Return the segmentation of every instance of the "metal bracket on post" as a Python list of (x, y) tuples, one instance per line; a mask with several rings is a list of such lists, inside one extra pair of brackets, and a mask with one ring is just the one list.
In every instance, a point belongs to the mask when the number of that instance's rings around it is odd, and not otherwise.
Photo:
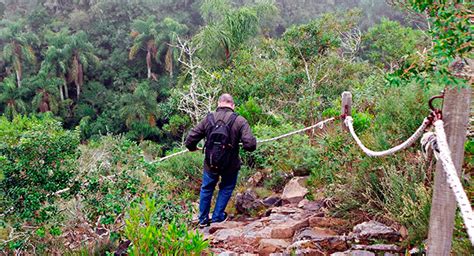
[(341, 116), (340, 115), (341, 121), (341, 127), (344, 131), (348, 131), (348, 129), (344, 122), (344, 121), (347, 116), (351, 116), (352, 96), (352, 95), (350, 92), (346, 91), (342, 93)]
[(429, 107), (431, 112), (429, 116), (427, 116), (431, 126), (436, 120), (441, 120), (442, 118), (442, 110), (434, 107), (433, 105), (433, 101), (436, 99), (444, 99), (444, 90), (442, 90), (440, 95), (437, 95), (430, 98), (428, 102)]

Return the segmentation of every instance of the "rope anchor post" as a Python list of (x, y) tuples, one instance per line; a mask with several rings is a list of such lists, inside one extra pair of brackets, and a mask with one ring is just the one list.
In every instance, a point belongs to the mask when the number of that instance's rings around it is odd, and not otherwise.
[[(446, 88), (444, 92), (444, 100), (442, 110), (442, 118), (443, 122), (435, 121), (436, 135), (438, 137), (438, 146), (442, 149), (446, 148), (446, 143), (449, 148), (444, 150), (444, 155), (449, 155), (446, 151), (450, 152), (452, 163), (448, 166), (452, 166), (450, 174), (451, 178), (461, 177), (461, 171), (464, 158), (464, 146), (468, 129), (471, 97), (471, 92), (470, 88)], [(450, 186), (447, 170), (444, 170), (442, 158), (437, 161), (433, 189), (432, 203), (430, 217), (430, 223), (427, 246), (428, 248), (427, 255), (450, 255), (451, 251), (451, 244), (453, 232), (456, 209), (456, 198)], [(446, 134), (445, 147), (439, 145), (440, 142), (445, 140), (439, 140), (440, 130), (444, 128)], [(439, 123), (444, 123), (444, 127), (439, 127)], [(460, 205), (464, 208), (470, 207), (470, 205), (466, 206)], [(433, 97), (431, 103), (434, 99), (440, 97)]]
[(341, 112), (341, 128), (348, 133), (349, 129), (345, 123), (346, 122), (344, 122), (347, 116), (351, 116), (352, 106), (352, 96), (351, 92), (347, 91), (344, 91), (341, 96), (342, 97)]

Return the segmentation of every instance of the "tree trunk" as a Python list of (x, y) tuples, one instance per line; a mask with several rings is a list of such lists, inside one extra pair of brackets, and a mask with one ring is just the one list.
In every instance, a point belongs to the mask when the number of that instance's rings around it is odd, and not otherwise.
[(165, 68), (169, 73), (170, 77), (174, 76), (173, 75), (173, 52), (171, 46), (169, 46), (165, 57)]
[(146, 56), (147, 70), (147, 78), (150, 79), (151, 77), (151, 53), (152, 52), (148, 51)]
[(16, 70), (17, 84), (18, 88), (22, 87), (21, 86), (21, 75), (19, 70)]
[(83, 67), (81, 63), (79, 61), (78, 63), (78, 67), (77, 88), (77, 99), (79, 99), (80, 93), (81, 88), (83, 84), (83, 75), (84, 77), (83, 71)]
[(60, 100), (63, 101), (64, 101), (64, 96), (62, 88), (62, 85), (59, 85)]
[(65, 98), (69, 98), (67, 83), (67, 79), (65, 74), (64, 77), (64, 82), (63, 86), (64, 88)]

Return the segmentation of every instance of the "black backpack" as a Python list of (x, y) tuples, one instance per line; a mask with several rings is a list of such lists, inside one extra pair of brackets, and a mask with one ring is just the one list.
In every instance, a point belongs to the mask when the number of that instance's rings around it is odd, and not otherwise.
[(210, 125), (207, 131), (207, 137), (205, 145), (205, 161), (211, 172), (221, 174), (224, 172), (230, 162), (232, 155), (233, 151), (233, 146), (231, 143), (231, 129), (238, 115), (235, 113), (231, 114), (227, 123), (222, 120), (215, 121), (214, 115), (212, 113), (208, 113), (207, 119)]

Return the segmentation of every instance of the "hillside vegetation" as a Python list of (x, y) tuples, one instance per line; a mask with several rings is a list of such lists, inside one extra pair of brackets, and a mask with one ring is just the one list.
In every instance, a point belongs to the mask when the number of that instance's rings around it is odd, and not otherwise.
[[(193, 221), (199, 196), (203, 157), (200, 152), (186, 153), (162, 162), (154, 160), (180, 150), (188, 130), (216, 107), (217, 97), (224, 92), (231, 93), (236, 101), (236, 112), (247, 119), (258, 139), (271, 138), (340, 114), (342, 92), (349, 91), (353, 94), (352, 114), (355, 128), (364, 144), (375, 150), (386, 149), (403, 141), (414, 132), (429, 113), (428, 100), (447, 86), (470, 87), (469, 76), (454, 76), (472, 57), (471, 4), (439, 1), (385, 1), (195, 0), (150, 0), (146, 1), (70, 0), (15, 1), (0, 1), (0, 240), (0, 250), (9, 255), (180, 255), (199, 255), (212, 252), (212, 245), (195, 228)], [(254, 192), (261, 199), (280, 192), (298, 171), (307, 174), (308, 201), (325, 201), (328, 216), (347, 220), (351, 226), (372, 218), (403, 231), (397, 244), (407, 252), (413, 248), (422, 248), (427, 237), (435, 159), (424, 159), (417, 145), (390, 157), (372, 158), (365, 155), (337, 121), (322, 129), (259, 145), (254, 153), (241, 152), (243, 164), (236, 193), (247, 191), (249, 179), (256, 173), (265, 173), (265, 179)], [(469, 197), (473, 198), (474, 140), (471, 136), (467, 142), (462, 181)], [(453, 254), (474, 254), (464, 229), (461, 217), (457, 216), (453, 242)], [(258, 209), (243, 213), (236, 210), (234, 198), (227, 209), (235, 218), (262, 217), (266, 210)]]

